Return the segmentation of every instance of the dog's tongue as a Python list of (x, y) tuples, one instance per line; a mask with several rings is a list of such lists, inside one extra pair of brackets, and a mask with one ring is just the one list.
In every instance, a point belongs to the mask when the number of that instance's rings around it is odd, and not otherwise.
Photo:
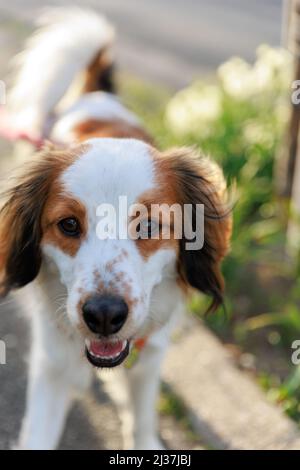
[(112, 357), (116, 356), (121, 353), (124, 348), (124, 344), (122, 341), (112, 342), (105, 342), (97, 340), (93, 340), (90, 344), (90, 352), (96, 356), (101, 357)]

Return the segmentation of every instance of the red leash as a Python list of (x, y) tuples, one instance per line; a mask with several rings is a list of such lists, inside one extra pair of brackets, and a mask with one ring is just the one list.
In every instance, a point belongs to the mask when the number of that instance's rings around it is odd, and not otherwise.
[(45, 144), (45, 140), (27, 132), (21, 131), (15, 128), (12, 123), (12, 119), (10, 115), (5, 111), (4, 107), (0, 107), (0, 137), (13, 142), (20, 140), (26, 141), (38, 149), (39, 149)]

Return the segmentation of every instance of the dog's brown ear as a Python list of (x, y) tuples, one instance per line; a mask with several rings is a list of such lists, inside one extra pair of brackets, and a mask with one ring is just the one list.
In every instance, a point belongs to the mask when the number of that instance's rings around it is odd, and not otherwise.
[(36, 276), (39, 270), (41, 261), (41, 257), (39, 245), (41, 236), (40, 223), (41, 212), (48, 192), (48, 184), (47, 173), (42, 171), (42, 165), (36, 164), (35, 166), (24, 170), (23, 174), (14, 181), (13, 187), (4, 194), (5, 201), (0, 211), (0, 278), (1, 294), (5, 295), (13, 288), (21, 287), (32, 281)]
[(11, 178), (11, 187), (2, 195), (3, 203), (0, 210), (0, 296), (6, 295), (12, 289), (22, 287), (34, 280), (40, 270), (41, 260), (40, 242), (42, 237), (41, 228), (41, 216), (54, 178), (58, 168), (63, 167), (67, 155), (59, 151), (51, 151), (47, 149), (38, 154), (28, 163), (18, 170), (18, 175)]
[(202, 248), (195, 250), (187, 249), (187, 243), (191, 241), (183, 237), (180, 241), (180, 247), (178, 263), (178, 271), (182, 281), (187, 284), (212, 297), (212, 303), (209, 310), (215, 310), (223, 301), (224, 282), (221, 270), (221, 262), (228, 250), (232, 228), (232, 219), (227, 200), (226, 184), (221, 170), (218, 165), (206, 157), (201, 155), (193, 149), (184, 148), (170, 151), (164, 156), (169, 160), (175, 180), (180, 204), (188, 204), (192, 209), (188, 214), (189, 219), (187, 222), (195, 233), (196, 227), (196, 204), (202, 204), (204, 209), (204, 238)]

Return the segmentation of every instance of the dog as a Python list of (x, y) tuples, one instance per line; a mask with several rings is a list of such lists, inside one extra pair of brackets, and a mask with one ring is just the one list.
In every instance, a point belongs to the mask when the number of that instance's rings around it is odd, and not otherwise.
[[(8, 107), (14, 127), (32, 142), (44, 145), (18, 169), (4, 194), (0, 214), (0, 283), (2, 297), (14, 290), (20, 304), (31, 318), (32, 344), (29, 365), (29, 382), (25, 416), (17, 445), (21, 449), (54, 449), (58, 446), (66, 416), (75, 397), (88, 389), (95, 371), (99, 373), (105, 387), (115, 402), (120, 414), (125, 449), (163, 449), (158, 433), (155, 407), (160, 381), (160, 366), (168, 346), (170, 335), (185, 306), (187, 296), (194, 289), (212, 297), (211, 310), (223, 303), (224, 283), (221, 272), (221, 263), (229, 248), (231, 229), (231, 216), (228, 208), (225, 179), (218, 165), (195, 149), (183, 148), (160, 151), (137, 117), (122, 104), (115, 93), (113, 44), (115, 36), (114, 29), (104, 17), (92, 11), (78, 8), (60, 8), (47, 11), (40, 19), (38, 29), (28, 41), (22, 54), (17, 58), (18, 72), (8, 96)], [(120, 226), (127, 229), (127, 236), (111, 236), (110, 217), (99, 227), (99, 214), (104, 206), (116, 208)], [(199, 249), (187, 249), (188, 242), (197, 238), (197, 206), (204, 207), (202, 223), (204, 241)], [(172, 212), (166, 223), (161, 219), (165, 207), (191, 208), (184, 220)], [(191, 239), (184, 233), (175, 237), (175, 223), (182, 228), (185, 222), (192, 231)], [(126, 198), (129, 211), (120, 211), (120, 197)], [(129, 367), (127, 361), (133, 350), (138, 352), (135, 362)], [(141, 207), (137, 224), (132, 209), (136, 206)], [(159, 214), (150, 208), (162, 205), (164, 209)], [(161, 236), (166, 229), (169, 237)]]

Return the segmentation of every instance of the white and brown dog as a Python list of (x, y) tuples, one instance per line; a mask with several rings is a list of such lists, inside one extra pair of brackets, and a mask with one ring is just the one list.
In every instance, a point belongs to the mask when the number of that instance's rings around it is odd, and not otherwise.
[[(2, 296), (11, 290), (23, 288), (17, 296), (32, 318), (33, 341), (30, 362), (30, 377), (26, 413), (18, 446), (27, 449), (52, 449), (57, 446), (64, 426), (65, 417), (76, 394), (88, 389), (94, 369), (118, 367), (111, 373), (100, 372), (103, 381), (119, 408), (126, 448), (157, 449), (162, 447), (157, 435), (155, 404), (159, 386), (160, 365), (166, 350), (171, 329), (178, 312), (182, 311), (187, 291), (193, 288), (212, 296), (212, 308), (222, 303), (223, 284), (220, 263), (228, 248), (232, 221), (225, 208), (226, 188), (221, 170), (210, 160), (185, 147), (164, 152), (158, 151), (136, 117), (121, 104), (114, 94), (112, 47), (114, 36), (113, 29), (104, 18), (90, 11), (73, 8), (48, 11), (41, 21), (41, 26), (29, 41), (19, 60), (19, 73), (8, 99), (8, 105), (16, 127), (36, 141), (46, 139), (53, 143), (25, 163), (18, 176), (13, 178), (0, 213), (0, 275)], [(201, 249), (187, 250), (185, 234), (179, 240), (174, 233), (174, 215), (168, 223), (169, 237), (161, 236), (165, 228), (158, 213), (150, 213), (151, 206), (169, 207), (174, 204), (193, 207), (187, 224), (195, 228), (196, 205), (204, 204), (204, 243)], [(137, 236), (99, 237), (99, 205), (111, 205), (119, 212), (119, 199), (125, 196), (130, 207), (138, 204), (146, 208), (136, 227)], [(131, 369), (122, 365), (134, 345), (141, 347), (139, 357)], [(127, 226), (133, 214), (129, 213), (119, 219), (119, 224)]]

